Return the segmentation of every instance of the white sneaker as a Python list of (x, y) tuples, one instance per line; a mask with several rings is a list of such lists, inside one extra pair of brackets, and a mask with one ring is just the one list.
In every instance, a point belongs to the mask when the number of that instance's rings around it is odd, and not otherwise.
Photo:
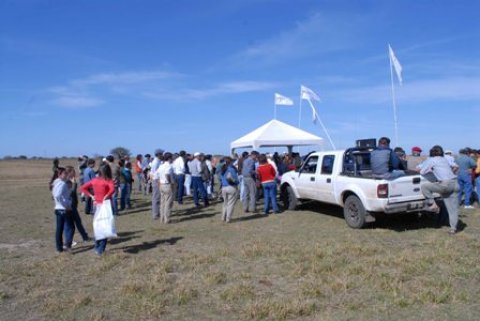
[(474, 207), (470, 205), (467, 205), (463, 207), (466, 209), (474, 209)]
[(72, 241), (72, 247), (76, 246), (78, 243), (76, 241)]

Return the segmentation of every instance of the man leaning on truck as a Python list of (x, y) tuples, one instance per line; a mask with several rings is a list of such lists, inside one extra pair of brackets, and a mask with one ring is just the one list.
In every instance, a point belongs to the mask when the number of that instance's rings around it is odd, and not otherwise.
[(389, 179), (394, 179), (405, 175), (404, 171), (400, 169), (401, 167), (401, 163), (399, 159), (389, 146), (390, 142), (390, 139), (386, 137), (380, 137), (377, 148), (371, 152), (370, 159), (371, 164), (372, 174), (374, 178)]

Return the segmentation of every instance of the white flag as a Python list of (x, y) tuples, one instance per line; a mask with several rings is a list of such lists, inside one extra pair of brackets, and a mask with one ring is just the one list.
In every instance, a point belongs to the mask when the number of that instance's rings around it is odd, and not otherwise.
[(309, 104), (312, 110), (312, 120), (314, 124), (316, 124), (318, 120), (318, 116), (314, 106), (313, 105), (309, 99), (308, 100)]
[(318, 95), (312, 90), (302, 85), (301, 86), (301, 99), (309, 100), (313, 100), (320, 101), (320, 99)]
[(292, 105), (294, 104), (292, 99), (289, 98), (284, 96), (277, 93), (276, 92), (274, 97), (275, 103), (275, 105)]
[(400, 85), (402, 85), (403, 80), (402, 77), (402, 67), (389, 43), (388, 48), (389, 46), (389, 54), (391, 62), (395, 70)]

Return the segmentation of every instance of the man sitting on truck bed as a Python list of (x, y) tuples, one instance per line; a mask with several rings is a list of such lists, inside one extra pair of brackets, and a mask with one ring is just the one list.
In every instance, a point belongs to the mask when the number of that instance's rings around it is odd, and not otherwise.
[(397, 155), (392, 150), (389, 146), (390, 142), (390, 139), (386, 137), (380, 137), (377, 148), (371, 152), (370, 159), (371, 164), (372, 174), (374, 178), (389, 179), (394, 179), (405, 175), (405, 172), (401, 168), (401, 163)]

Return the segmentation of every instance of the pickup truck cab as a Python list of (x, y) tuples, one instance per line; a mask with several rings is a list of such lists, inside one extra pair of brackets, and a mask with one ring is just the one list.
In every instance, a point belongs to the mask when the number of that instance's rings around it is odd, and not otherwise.
[(294, 210), (300, 202), (306, 200), (313, 200), (325, 203), (334, 204), (343, 207), (344, 216), (347, 224), (353, 228), (362, 228), (366, 223), (375, 221), (375, 213), (381, 212), (386, 213), (417, 212), (424, 210), (425, 199), (421, 191), (421, 184), (426, 180), (418, 174), (407, 171), (407, 175), (391, 180), (373, 178), (370, 169), (370, 153), (373, 148), (352, 148), (345, 150), (315, 152), (307, 155), (303, 164), (299, 169), (285, 173), (282, 177), (280, 188), (280, 197), (285, 209)]

